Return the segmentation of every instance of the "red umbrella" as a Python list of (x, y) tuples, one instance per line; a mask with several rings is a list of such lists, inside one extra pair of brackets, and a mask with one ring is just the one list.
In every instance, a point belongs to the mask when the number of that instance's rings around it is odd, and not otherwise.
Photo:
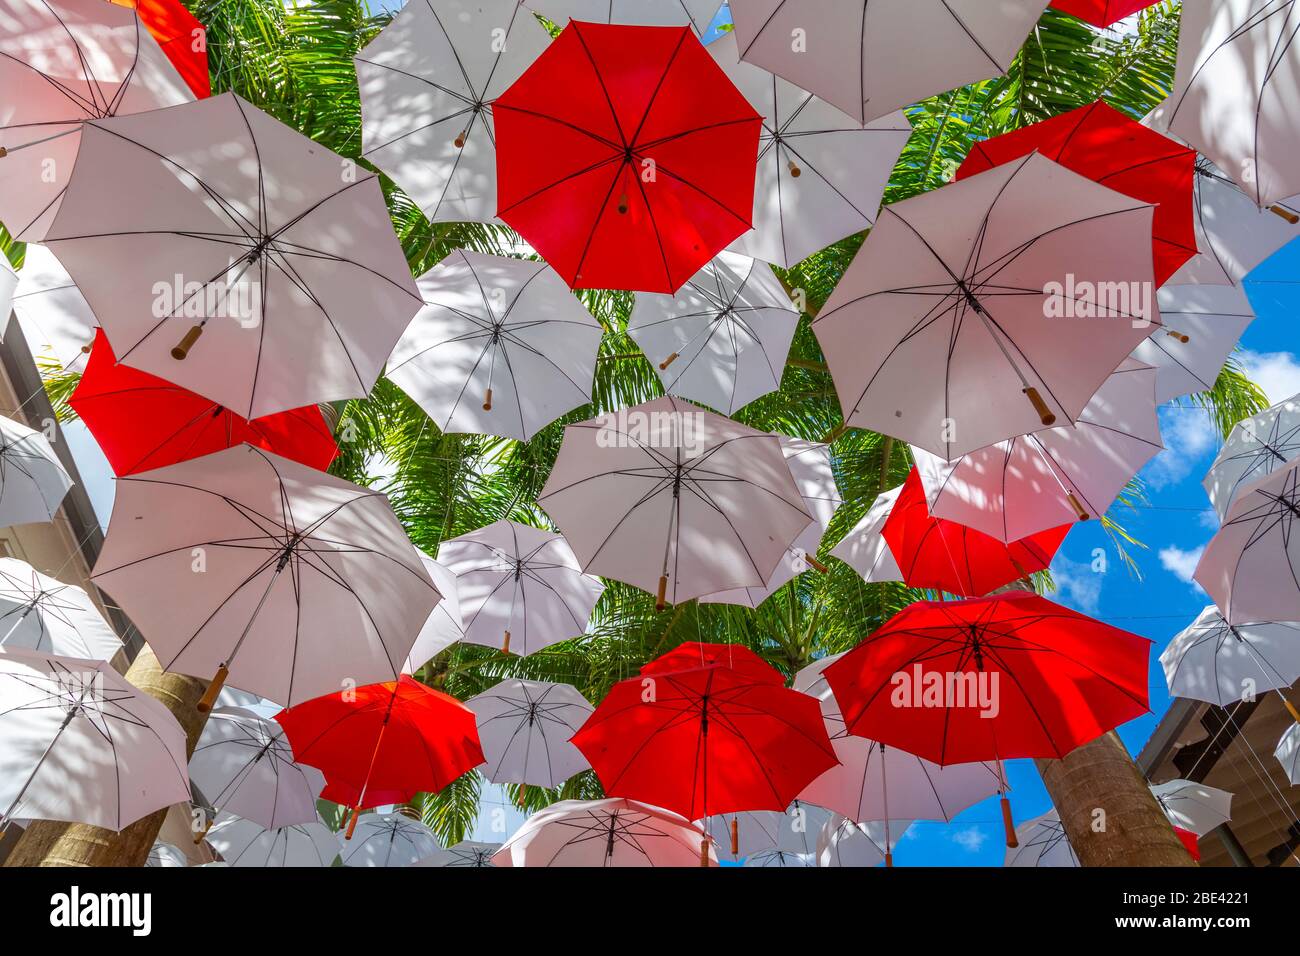
[(498, 216), (520, 233), (572, 286), (673, 293), (739, 235), (750, 229), (761, 119), (687, 27), (648, 27), (572, 22), (535, 62), (492, 106), (497, 146)]
[(1098, 27), (1106, 27), (1153, 4), (1158, 0), (1053, 0), (1052, 7)]
[(483, 762), (474, 713), (457, 700), (403, 675), (398, 682), (383, 682), (309, 700), (275, 716), (283, 727), (298, 762), (317, 767), (325, 774), (331, 793), (346, 800), (354, 811), (346, 836), (350, 839), (358, 810), (387, 803), (396, 796), (438, 791)]
[(1138, 123), (1099, 100), (1091, 104), (976, 144), (956, 174), (961, 180), (1036, 151), (1079, 174), (1126, 195), (1156, 206), (1153, 217), (1153, 248), (1155, 280), (1160, 285), (1197, 252), (1193, 212), (1193, 188), (1196, 152)]
[(1188, 830), (1175, 826), (1174, 830), (1180, 840), (1188, 851), (1194, 861), (1200, 862), (1201, 858), (1199, 850), (1199, 841), (1196, 834)]
[(79, 384), (69, 402), (95, 437), (116, 475), (124, 476), (184, 461), (244, 443), (248, 443), (323, 471), (327, 469), (339, 450), (318, 407), (308, 406), (251, 420), (152, 374), (118, 363), (103, 330), (97, 330), (92, 352)]
[(1069, 524), (1049, 529), (1007, 544), (989, 535), (953, 521), (931, 517), (918, 470), (913, 466), (882, 528), (881, 533), (902, 574), (904, 583), (913, 587), (928, 588), (968, 597), (978, 597), (1049, 566), (1058, 548), (1073, 526)]
[(784, 687), (786, 682), (782, 674), (752, 651), (741, 645), (692, 642), (685, 642), (641, 667), (640, 674), (645, 675), (671, 673), (711, 666), (725, 667), (758, 681)]
[(111, 0), (119, 5), (134, 8), (145, 26), (196, 97), (205, 98), (211, 94), (205, 27), (177, 0)]

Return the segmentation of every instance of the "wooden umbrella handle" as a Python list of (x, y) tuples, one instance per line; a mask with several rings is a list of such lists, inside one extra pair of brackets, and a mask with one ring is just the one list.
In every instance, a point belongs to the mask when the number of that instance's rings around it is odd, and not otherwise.
[(510, 650), (511, 632), (507, 629), (504, 633), (504, 637), (502, 649), (502, 654), (509, 654)]
[(1006, 846), (1011, 849), (1016, 849), (1019, 845), (1015, 832), (1011, 807), (1008, 799), (1005, 795), (1001, 797), (1001, 807), (1006, 839)]
[(171, 351), (171, 358), (178, 360), (184, 360), (187, 356), (190, 350), (200, 337), (203, 331), (203, 326), (201, 324), (193, 326), (189, 329), (179, 343)]
[(493, 388), (488, 388), (486, 391), (485, 400), (482, 407), (486, 411), (491, 411), (492, 407), (493, 393)]
[(345, 837), (346, 840), (351, 840), (353, 836), (359, 815), (359, 807), (353, 807), (352, 812), (346, 832)]
[(822, 574), (828, 574), (829, 570), (827, 566), (820, 562), (817, 558), (810, 554), (805, 553), (804, 558), (807, 564), (814, 570)]
[(700, 867), (708, 867), (710, 862), (709, 845), (710, 841), (707, 836), (701, 840), (700, 849)]
[(1089, 513), (1081, 504), (1073, 492), (1067, 492), (1066, 496), (1069, 504), (1076, 514), (1079, 521), (1087, 521), (1091, 517)]
[(1269, 206), (1269, 210), (1292, 225), (1300, 224), (1300, 215), (1280, 204), (1276, 204)]
[(673, 352), (663, 361), (659, 365), (659, 370), (665, 370), (679, 357), (679, 353)]
[(658, 586), (656, 598), (655, 611), (662, 611), (666, 606), (666, 596), (668, 580), (667, 575), (661, 575)]
[(197, 710), (201, 713), (209, 713), (221, 691), (228, 676), (229, 670), (227, 664), (222, 664), (218, 669), (210, 684), (197, 705)]
[(1035, 387), (1027, 386), (1022, 390), (1040, 417), (1041, 423), (1046, 426), (1052, 426), (1056, 421), (1056, 417)]
[(739, 856), (738, 817), (733, 817), (730, 828), (731, 844), (731, 852), (733, 856)]

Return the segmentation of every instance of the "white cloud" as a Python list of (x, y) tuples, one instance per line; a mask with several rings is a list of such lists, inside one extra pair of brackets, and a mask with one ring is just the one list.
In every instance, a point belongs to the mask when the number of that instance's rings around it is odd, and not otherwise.
[(1198, 583), (1194, 581), (1193, 575), (1204, 549), (1203, 545), (1189, 551), (1171, 545), (1160, 550), (1158, 554), (1162, 567), (1180, 580), (1190, 585), (1198, 591), (1203, 590)]
[(1063, 603), (1091, 616), (1098, 614), (1104, 574), (1093, 572), (1091, 564), (1074, 561), (1058, 553), (1051, 566), (1051, 573), (1059, 595)]
[(1143, 477), (1150, 489), (1158, 490), (1185, 480), (1208, 454), (1217, 450), (1220, 444), (1220, 437), (1207, 412), (1201, 409), (1186, 407), (1165, 407), (1160, 414), (1161, 434), (1165, 447), (1144, 470)]
[(1271, 404), (1275, 404), (1300, 393), (1300, 361), (1295, 354), (1287, 352), (1273, 352), (1263, 353), (1244, 349), (1237, 357), (1249, 377), (1263, 388)]
[(975, 827), (969, 827), (964, 829), (955, 831), (951, 835), (951, 840), (970, 853), (978, 852), (988, 838), (983, 831)]

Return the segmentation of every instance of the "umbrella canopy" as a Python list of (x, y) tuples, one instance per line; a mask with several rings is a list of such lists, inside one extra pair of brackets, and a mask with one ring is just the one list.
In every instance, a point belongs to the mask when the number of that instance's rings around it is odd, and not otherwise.
[(45, 435), (8, 418), (0, 417), (0, 527), (52, 521), (64, 497), (73, 483)]
[(177, 0), (111, 0), (117, 4), (135, 9), (145, 27), (158, 43), (164, 54), (197, 98), (209, 97), (211, 91), (206, 44), (205, 27)]
[(27, 649), (58, 656), (110, 661), (122, 646), (122, 641), (104, 619), (100, 609), (84, 590), (42, 574), (26, 562), (6, 557), (0, 559), (0, 647)]
[(102, 118), (150, 111), (192, 101), (193, 95), (134, 11), (97, 0), (2, 0), (0, 14), (6, 26), (0, 40), (0, 85), (7, 93), (0, 107), (0, 218), (14, 239), (36, 243), (45, 237), (63, 200), (78, 155), (84, 123)]
[(732, 252), (722, 252), (699, 272), (675, 296), (638, 294), (626, 330), (656, 369), (665, 391), (708, 405), (730, 415), (757, 398), (779, 389), (785, 363), (800, 315), (768, 264)]
[[(12, 305), (30, 351), (38, 364), (52, 364), (60, 371), (83, 371), (99, 324), (84, 297), (64, 267), (46, 247), (32, 244), (26, 247), (23, 264)], [(0, 322), (8, 323), (7, 310)]]
[(1157, 300), (1165, 330), (1141, 342), (1133, 353), (1133, 358), (1156, 368), (1156, 404), (1163, 404), (1185, 395), (1212, 389), (1222, 367), (1255, 315), (1247, 297), (1239, 287), (1189, 284), (1176, 286), (1166, 285), (1157, 292)]
[(1152, 207), (1086, 179), (1040, 155), (1034, 154), (969, 178), (888, 206), (813, 325), (835, 381), (846, 423), (896, 436), (947, 459), (1058, 423), (1073, 423), (1108, 376), (1160, 323), (1154, 300), (1151, 240)]
[(658, 807), (618, 797), (589, 801), (561, 800), (532, 815), (492, 858), (496, 866), (531, 867), (680, 867), (700, 865), (703, 843), (707, 863), (717, 865), (707, 836), (683, 817)]
[(574, 21), (494, 104), (497, 139), (498, 214), (547, 260), (572, 287), (624, 289), (671, 294), (750, 226), (760, 118), (708, 55), (690, 27), (621, 26)]
[(319, 408), (313, 405), (250, 420), (212, 401), (146, 372), (117, 363), (107, 337), (98, 329), (93, 350), (69, 404), (90, 430), (117, 475), (129, 475), (180, 462), (246, 443), (325, 471), (338, 453), (338, 448)]
[(1205, 608), (1192, 624), (1175, 636), (1159, 658), (1172, 696), (1206, 701), (1222, 707), (1250, 698), (1257, 692), (1287, 688), (1300, 679), (1300, 623), (1262, 622), (1230, 625), (1214, 605)]
[(129, 683), (105, 661), (68, 658), (6, 647), (0, 654), (0, 737), (6, 744), (0, 752), (0, 827), (6, 827), (13, 818), (55, 820), (90, 824), (117, 832), (149, 813), (191, 799), (186, 770), (186, 740), (184, 731), (164, 705)]
[(697, 822), (715, 842), (718, 856), (736, 862), (776, 849), (805, 856), (815, 852), (819, 833), (832, 816), (831, 810), (796, 799), (785, 811), (751, 811), (709, 817), (706, 826), (703, 820)]
[(1026, 822), (1017, 828), (1018, 847), (1008, 849), (1004, 862), (1005, 867), (1077, 867), (1081, 865), (1071, 846), (1056, 811), (1052, 810), (1038, 818)]
[(828, 103), (767, 71), (741, 60), (735, 36), (729, 32), (707, 47), (729, 78), (762, 117), (753, 214), (754, 229), (738, 238), (732, 248), (787, 269), (837, 240), (870, 228), (874, 224), (887, 181), (912, 130), (904, 114), (897, 111), (870, 121), (865, 127)]
[(1104, 515), (1135, 474), (1163, 448), (1154, 394), (1159, 372), (1135, 359), (1127, 359), (1113, 372), (1072, 425), (1064, 425), (1020, 437), (966, 454), (950, 462), (915, 447), (911, 450), (932, 515), (963, 524), (1002, 541), (1016, 541), (1068, 522)]
[(659, 607), (734, 587), (764, 587), (790, 546), (811, 520), (776, 437), (707, 412), (670, 396), (566, 427), (559, 454), (538, 501), (563, 532), (584, 570), (655, 592)]
[(1059, 757), (1147, 710), (1147, 660), (1151, 642), (1026, 592), (1009, 592), (986, 598), (952, 602), (915, 602), (824, 671), (850, 731), (942, 765), (1023, 757)]
[[(911, 821), (901, 820), (858, 823), (836, 813), (819, 834), (817, 852), (817, 866), (822, 867), (875, 867), (881, 862), (892, 862), (892, 848), (897, 845), (897, 840), (911, 826)], [(896, 835), (891, 839), (889, 831)]]
[(7, 330), (15, 293), (20, 281), (18, 276), (6, 257), (0, 255), (0, 330)]
[(461, 640), (527, 656), (547, 646), (582, 635), (604, 586), (598, 578), (582, 572), (579, 561), (563, 535), (504, 520), (440, 544), (437, 559), (454, 575), (464, 632)]
[(561, 786), (568, 778), (588, 768), (587, 760), (569, 739), (592, 714), (593, 708), (577, 689), (567, 684), (509, 679), (465, 701), (465, 705), (474, 713), (486, 764), (483, 774), (492, 782), (531, 785), (549, 789)]
[(560, 415), (589, 402), (602, 328), (547, 263), (485, 255), (457, 249), (417, 282), (425, 305), (403, 335), (389, 359), (386, 373), (431, 416), (442, 432), (478, 432), (525, 441)]
[(572, 20), (591, 22), (656, 26), (691, 26), (695, 33), (702, 36), (706, 34), (721, 4), (721, 0), (525, 0), (527, 6), (552, 22), (562, 27)]
[(226, 864), (233, 867), (330, 867), (339, 853), (339, 845), (335, 834), (319, 821), (267, 830), (254, 822), (229, 814), (221, 814), (208, 832), (206, 840), (219, 853)]
[(447, 647), (463, 639), (464, 633), (455, 575), (424, 552), (420, 552), (420, 560), (442, 598), (426, 620), (409, 653), (402, 673), (411, 674)]
[(342, 862), (345, 867), (404, 867), (412, 865), (440, 849), (437, 838), (423, 823), (398, 813), (364, 815), (356, 828), (355, 836), (343, 851)]
[(782, 868), (808, 868), (817, 866), (816, 854), (806, 853), (776, 849), (759, 852), (746, 859), (743, 865), (747, 867)]
[(168, 110), (91, 122), (84, 125), (79, 160), (47, 242), (74, 279), (106, 331), (119, 361), (164, 377), (251, 419), (315, 402), (366, 396), (421, 300), (393, 228), (376, 175), (362, 171), (229, 92)]
[(1192, 833), (1199, 837), (1230, 821), (1232, 794), (1228, 792), (1193, 781), (1179, 779), (1151, 786), (1152, 793), (1174, 826)]
[(111, 594), (149, 642), (165, 669), (204, 676), (218, 673), (203, 702), (210, 706), (227, 675), (236, 686), (289, 706), (339, 689), (345, 679), (360, 683), (394, 679), (439, 596), (384, 495), (247, 445), (118, 480), (112, 520), (92, 577), (97, 585)]
[(418, 867), (490, 868), (496, 865), (493, 861), (493, 857), (503, 844), (497, 843), (485, 843), (473, 841), (463, 841), (451, 847), (437, 851), (411, 865)]
[(1280, 740), (1274, 754), (1276, 758), (1281, 764), (1289, 782), (1293, 785), (1300, 785), (1300, 723), (1292, 723)]
[(1052, 0), (1051, 7), (1081, 19), (1095, 26), (1104, 28), (1152, 5), (1157, 0)]
[(1221, 521), (1225, 520), (1233, 503), (1248, 486), (1300, 458), (1300, 394), (1278, 403), (1259, 413), (1244, 419), (1233, 427), (1202, 483)]
[(496, 138), (493, 115), (495, 101), (549, 45), (549, 36), (539, 22), (515, 0), (430, 0), (404, 5), (387, 26), (355, 58), (362, 113), (363, 156), (392, 177), (432, 221), (494, 221), (497, 209)]
[(860, 521), (835, 545), (830, 554), (850, 565), (867, 582), (902, 581), (902, 573), (881, 533), (884, 523), (888, 518), (902, 490), (901, 486), (880, 493)]
[[(933, 95), (1004, 73), (1047, 5), (1047, 0), (894, 0), (884, 3), (830, 5), (812, 0), (731, 0), (730, 6), (741, 57), (822, 98), (863, 123)], [(924, 48), (918, 51), (918, 38), (923, 38)]]
[(151, 848), (144, 864), (145, 867), (156, 868), (166, 868), (185, 867), (189, 865), (188, 860), (182, 851), (173, 845), (161, 842), (155, 842)]

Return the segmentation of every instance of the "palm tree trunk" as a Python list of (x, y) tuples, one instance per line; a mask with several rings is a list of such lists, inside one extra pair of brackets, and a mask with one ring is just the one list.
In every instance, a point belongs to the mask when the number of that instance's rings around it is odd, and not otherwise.
[[(4, 866), (138, 867), (143, 865), (163, 823), (168, 809), (163, 808), (139, 820), (118, 832), (94, 826), (53, 821), (32, 821), (5, 861)], [(176, 718), (187, 733), (187, 756), (193, 752), (207, 716), (199, 713), (196, 706), (207, 687), (207, 681), (164, 671), (153, 652), (145, 645), (124, 676), (129, 682), (160, 701)]]

